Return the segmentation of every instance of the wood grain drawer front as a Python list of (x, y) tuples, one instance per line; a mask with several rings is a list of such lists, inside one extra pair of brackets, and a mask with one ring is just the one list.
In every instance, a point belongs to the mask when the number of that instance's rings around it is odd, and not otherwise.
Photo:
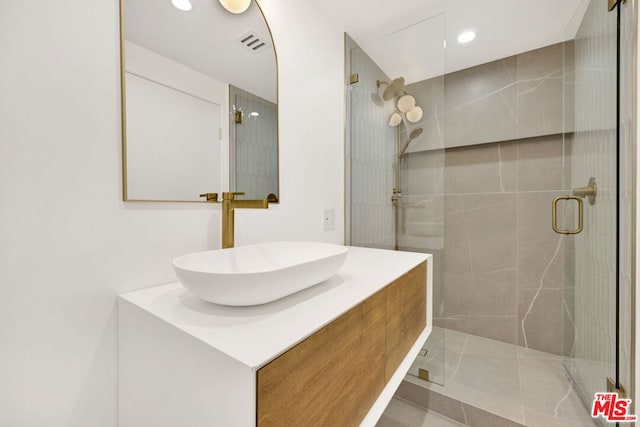
[(386, 301), (386, 358), (385, 381), (389, 380), (426, 326), (426, 264), (421, 264), (394, 282), (385, 289)]
[(384, 387), (385, 317), (385, 295), (380, 292), (342, 316), (258, 371), (258, 407), (258, 427), (285, 426), (358, 426)]
[(337, 427), (358, 426), (373, 405), (389, 379), (388, 373), (394, 371), (426, 324), (425, 299), (426, 268), (424, 264), (411, 271), (262, 368), (257, 372), (257, 427), (312, 427), (316, 426)]

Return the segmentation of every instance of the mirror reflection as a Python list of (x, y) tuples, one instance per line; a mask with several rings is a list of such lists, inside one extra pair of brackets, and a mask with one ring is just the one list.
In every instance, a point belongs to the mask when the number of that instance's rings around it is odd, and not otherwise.
[(235, 10), (224, 1), (206, 0), (122, 0), (123, 165), (124, 185), (124, 200), (161, 201), (200, 201), (199, 194), (208, 192), (243, 191), (249, 198), (278, 200), (278, 143), (277, 68), (275, 52), (266, 21), (255, 2), (246, 2), (248, 9)]

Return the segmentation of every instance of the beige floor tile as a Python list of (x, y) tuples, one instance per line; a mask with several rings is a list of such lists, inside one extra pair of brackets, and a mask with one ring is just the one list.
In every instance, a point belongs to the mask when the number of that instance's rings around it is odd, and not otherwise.
[(392, 399), (380, 420), (375, 427), (460, 427), (464, 425), (445, 417), (437, 413), (426, 411), (411, 404), (398, 399)]
[(596, 427), (597, 425), (591, 421), (580, 422), (566, 419), (545, 414), (529, 409), (525, 409), (525, 425), (528, 427)]
[(441, 370), (445, 369), (446, 377), (444, 384), (427, 383), (415, 378), (410, 381), (438, 393), (514, 421), (533, 426), (566, 427), (592, 426), (593, 422), (587, 409), (579, 398), (564, 367), (562, 357), (452, 330), (446, 329), (444, 334), (436, 334), (431, 348), (435, 351), (430, 357), (417, 360), (414, 367), (421, 367), (437, 373), (441, 376)]

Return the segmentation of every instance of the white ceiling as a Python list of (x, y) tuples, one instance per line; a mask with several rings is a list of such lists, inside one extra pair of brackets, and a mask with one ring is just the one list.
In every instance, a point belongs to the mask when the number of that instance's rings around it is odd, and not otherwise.
[[(587, 0), (324, 0), (320, 1), (308, 0), (317, 6), (333, 21), (341, 25), (391, 78), (402, 75), (411, 83), (442, 74), (442, 70), (452, 72), (574, 38)], [(466, 30), (474, 30), (477, 34), (476, 40), (463, 46), (457, 43), (457, 35)], [(442, 49), (446, 38), (446, 54)]]
[[(277, 100), (276, 64), (275, 55), (267, 25), (258, 7), (253, 3), (246, 13), (234, 15), (224, 10), (217, 0), (192, 0), (193, 8), (190, 12), (182, 12), (174, 8), (169, 0), (124, 0), (125, 35), (126, 39), (207, 75), (217, 80), (231, 84), (273, 102)], [(258, 54), (254, 53), (237, 42), (239, 38), (251, 30), (268, 41), (269, 48)]]
[[(390, 77), (404, 76), (408, 84), (428, 78), (466, 68), (573, 38), (588, 0), (301, 0), (320, 10), (350, 34)], [(170, 0), (124, 0), (125, 29), (126, 39), (219, 80), (239, 87), (273, 102), (277, 100), (276, 63), (273, 48), (256, 56), (235, 41), (251, 29), (270, 41), (268, 28), (254, 0), (246, 13), (239, 15), (228, 14), (215, 0), (192, 0), (194, 7), (191, 12), (180, 12), (171, 6)], [(473, 29), (478, 35), (470, 44), (460, 45), (456, 40), (459, 32)]]

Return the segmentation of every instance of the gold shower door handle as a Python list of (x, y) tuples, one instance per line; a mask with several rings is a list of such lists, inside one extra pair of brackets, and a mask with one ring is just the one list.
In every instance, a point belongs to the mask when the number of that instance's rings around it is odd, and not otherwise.
[[(559, 196), (554, 199), (552, 205), (552, 226), (554, 231), (559, 234), (566, 235), (572, 235), (579, 234), (583, 229), (583, 223), (584, 219), (583, 210), (583, 201), (581, 197), (577, 196)], [(575, 200), (578, 204), (578, 225), (577, 229), (573, 230), (563, 230), (558, 227), (557, 222), (557, 209), (558, 203), (562, 200)]]

